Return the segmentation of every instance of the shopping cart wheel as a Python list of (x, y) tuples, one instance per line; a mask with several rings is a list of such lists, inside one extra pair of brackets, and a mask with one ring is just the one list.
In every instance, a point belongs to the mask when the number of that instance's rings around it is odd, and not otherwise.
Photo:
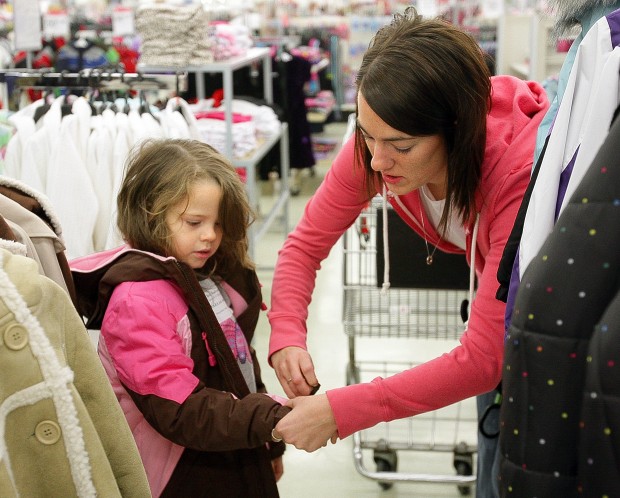
[[(453, 463), (458, 475), (469, 476), (473, 474), (473, 453), (468, 448), (466, 443), (462, 442), (455, 446)], [(462, 496), (470, 495), (471, 491), (471, 485), (467, 484), (468, 485), (457, 485), (459, 491)]]
[[(377, 472), (395, 472), (397, 468), (397, 455), (395, 450), (389, 448), (387, 442), (382, 439), (377, 442), (377, 447), (372, 454), (377, 467)], [(379, 481), (380, 487), (384, 490), (388, 490), (393, 486), (393, 482), (385, 481)]]

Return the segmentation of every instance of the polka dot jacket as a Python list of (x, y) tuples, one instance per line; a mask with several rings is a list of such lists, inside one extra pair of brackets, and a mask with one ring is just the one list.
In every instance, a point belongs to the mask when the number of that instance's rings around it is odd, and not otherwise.
[(501, 493), (503, 497), (620, 497), (620, 119), (616, 119), (607, 138), (537, 256), (525, 271), (516, 299), (512, 322), (506, 339), (503, 378), (503, 400), (500, 413)]

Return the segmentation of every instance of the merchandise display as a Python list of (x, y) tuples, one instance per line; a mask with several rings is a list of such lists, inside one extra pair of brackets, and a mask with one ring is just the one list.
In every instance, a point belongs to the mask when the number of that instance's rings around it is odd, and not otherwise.
[(209, 27), (209, 16), (200, 5), (191, 6), (177, 6), (162, 4), (155, 4), (150, 6), (139, 7), (136, 11), (136, 30), (141, 40), (141, 50), (140, 61), (144, 64), (173, 66), (199, 65), (214, 61), (214, 47), (215, 43), (212, 31)]

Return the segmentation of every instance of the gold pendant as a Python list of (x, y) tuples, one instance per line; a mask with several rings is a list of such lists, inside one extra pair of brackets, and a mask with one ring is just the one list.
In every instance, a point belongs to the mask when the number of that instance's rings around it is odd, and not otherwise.
[(428, 265), (432, 265), (433, 261), (433, 257), (432, 255), (428, 255), (426, 259), (426, 264)]

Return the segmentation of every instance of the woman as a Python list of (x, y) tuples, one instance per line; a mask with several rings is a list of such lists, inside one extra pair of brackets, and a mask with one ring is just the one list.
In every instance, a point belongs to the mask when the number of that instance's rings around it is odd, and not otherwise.
[[(357, 126), (354, 138), (347, 142), (304, 211), (304, 215), (279, 252), (272, 290), (270, 360), (294, 410), (276, 425), (276, 432), (288, 443), (312, 452), (332, 438), (343, 438), (378, 423), (431, 411), (475, 395), (492, 392), (501, 380), (505, 304), (495, 299), (497, 266), (529, 178), (537, 128), (549, 104), (540, 85), (507, 76), (490, 78), (483, 54), (473, 38), (441, 20), (424, 20), (411, 8), (377, 33), (366, 53), (357, 78)], [(428, 244), (428, 261), (436, 250), (464, 253), (478, 280), (477, 293), (472, 303), (469, 322), (457, 348), (433, 360), (393, 376), (333, 390), (318, 396), (306, 397), (318, 383), (306, 345), (306, 317), (316, 275), (321, 262), (345, 230), (352, 224), (370, 198), (380, 191), (397, 212)], [(479, 441), (479, 471), (487, 466), (486, 443), (490, 443), (492, 464), (495, 441)], [(491, 471), (476, 486), (481, 497)], [(485, 409), (493, 393), (481, 400)]]

